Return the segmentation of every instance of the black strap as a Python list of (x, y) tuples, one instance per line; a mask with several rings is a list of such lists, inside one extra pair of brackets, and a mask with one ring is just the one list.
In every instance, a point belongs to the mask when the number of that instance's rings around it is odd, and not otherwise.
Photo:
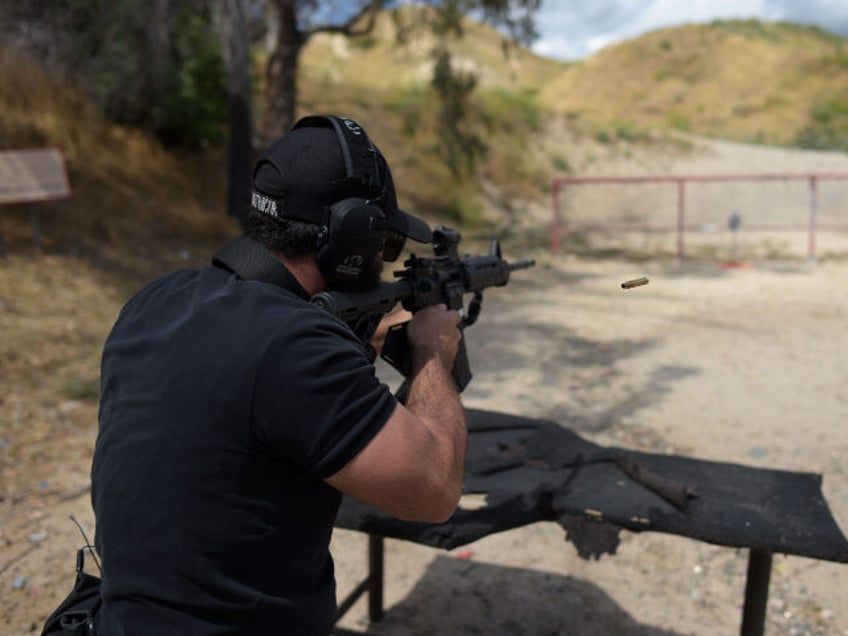
[(47, 619), (42, 630), (42, 636), (91, 636), (95, 634), (94, 628), (95, 616), (98, 612), (101, 604), (100, 588), (101, 584), (100, 578), (84, 572), (84, 549), (80, 549), (77, 554), (77, 569), (75, 582), (72, 591), (52, 613)]
[[(244, 280), (253, 280), (273, 284), (293, 292), (305, 300), (310, 300), (310, 296), (291, 273), (276, 257), (272, 252), (260, 243), (246, 236), (241, 236), (232, 240), (221, 248), (213, 257), (212, 264), (235, 274)], [(380, 313), (367, 320), (361, 320), (355, 324), (347, 323), (361, 341), (371, 362), (376, 358), (376, 353), (369, 342), (382, 316)]]
[(309, 295), (292, 274), (269, 249), (260, 243), (246, 236), (241, 236), (232, 240), (225, 245), (213, 256), (212, 263), (235, 274), (244, 280), (253, 280), (273, 284), (293, 292), (305, 300), (309, 300)]
[[(384, 178), (379, 159), (380, 153), (363, 128), (352, 119), (330, 115), (305, 116), (295, 124), (293, 130), (305, 127), (330, 127), (335, 130), (345, 164), (346, 179), (354, 188), (352, 196), (359, 196), (373, 200), (381, 197), (385, 189)], [(372, 190), (368, 193), (361, 191), (363, 187)]]

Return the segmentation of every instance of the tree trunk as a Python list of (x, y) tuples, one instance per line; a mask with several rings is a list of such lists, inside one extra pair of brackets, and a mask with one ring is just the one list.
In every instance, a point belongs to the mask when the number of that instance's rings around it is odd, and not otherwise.
[(295, 4), (295, 0), (274, 0), (277, 14), (277, 38), (267, 66), (266, 110), (261, 131), (262, 144), (265, 148), (290, 129), (295, 119), (297, 96), (297, 71), (299, 56), (304, 42), (303, 35), (298, 30)]
[(144, 109), (153, 108), (162, 99), (168, 87), (168, 80), (170, 73), (171, 60), (170, 41), (171, 11), (170, 0), (153, 0), (148, 6), (149, 12), (145, 21), (146, 47), (146, 62), (143, 66), (143, 71), (148, 77), (145, 83), (148, 87), (147, 98), (150, 102)]
[(226, 56), (228, 75), (229, 109), (228, 174), (227, 207), (229, 214), (237, 218), (243, 225), (246, 218), (250, 196), (253, 158), (252, 135), (252, 121), (250, 103), (249, 39), (245, 13), (244, 0), (226, 0), (225, 7)]

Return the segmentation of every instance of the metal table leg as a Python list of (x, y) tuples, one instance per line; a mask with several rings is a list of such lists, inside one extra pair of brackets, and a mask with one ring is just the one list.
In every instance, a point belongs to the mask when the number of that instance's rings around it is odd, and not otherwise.
[(762, 636), (764, 632), (773, 552), (751, 548), (749, 556), (741, 632), (741, 636)]
[[(358, 584), (350, 594), (339, 604), (337, 613), (336, 622), (340, 620), (360, 597), (367, 592), (369, 604), (368, 609), (370, 622), (380, 622), (384, 615), (383, 599), (384, 583), (384, 536), (369, 533), (368, 554), (368, 576)], [(353, 634), (353, 632), (336, 627), (333, 634)]]
[(382, 620), (384, 615), (383, 599), (384, 585), (384, 538), (379, 535), (369, 534), (369, 619), (373, 622), (378, 622)]

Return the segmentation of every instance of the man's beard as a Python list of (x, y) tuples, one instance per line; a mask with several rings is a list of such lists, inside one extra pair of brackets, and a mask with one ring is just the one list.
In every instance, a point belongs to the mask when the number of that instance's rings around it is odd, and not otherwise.
[(328, 290), (333, 290), (347, 292), (361, 292), (373, 290), (380, 284), (383, 267), (382, 257), (377, 256), (355, 277), (346, 276), (332, 272), (326, 276), (327, 286)]

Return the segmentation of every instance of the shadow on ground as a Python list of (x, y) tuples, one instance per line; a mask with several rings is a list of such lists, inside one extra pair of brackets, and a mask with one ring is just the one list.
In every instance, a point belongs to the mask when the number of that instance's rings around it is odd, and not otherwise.
[(587, 581), (552, 573), (494, 565), (441, 556), (433, 560), (426, 572), (406, 598), (388, 609), (383, 620), (353, 631), (340, 630), (338, 634), (365, 634), (398, 636), (465, 635), (484, 634), (494, 636), (562, 636), (574, 634), (589, 636), (624, 634), (639, 636), (675, 636), (676, 632), (668, 631), (640, 624), (601, 589)]

